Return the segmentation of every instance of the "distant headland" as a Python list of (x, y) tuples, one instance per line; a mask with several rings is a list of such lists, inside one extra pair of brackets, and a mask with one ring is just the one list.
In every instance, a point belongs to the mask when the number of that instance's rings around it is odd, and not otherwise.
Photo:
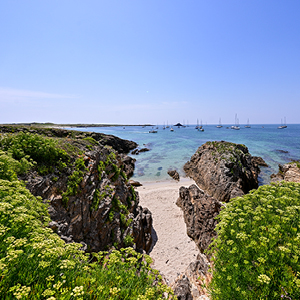
[(19, 126), (27, 126), (46, 127), (68, 127), (73, 128), (71, 127), (77, 128), (84, 127), (82, 128), (89, 127), (115, 127), (134, 126), (156, 126), (152, 124), (97, 124), (91, 123), (93, 124), (78, 123), (74, 124), (70, 123), (64, 124), (58, 124), (49, 122), (43, 123), (33, 122), (31, 123), (10, 123), (0, 124), (0, 125)]

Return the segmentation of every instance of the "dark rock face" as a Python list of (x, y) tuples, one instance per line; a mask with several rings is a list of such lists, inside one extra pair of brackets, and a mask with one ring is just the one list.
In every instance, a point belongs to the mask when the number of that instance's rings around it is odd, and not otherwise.
[(138, 155), (140, 153), (146, 152), (151, 150), (148, 148), (143, 148), (141, 149), (134, 149), (131, 153), (131, 154)]
[(188, 278), (187, 277), (183, 275), (183, 277), (177, 280), (176, 285), (174, 288), (174, 295), (178, 297), (176, 298), (179, 300), (193, 300), (193, 297), (191, 293), (191, 285)]
[[(174, 290), (177, 297), (184, 297), (181, 299), (197, 299), (210, 300), (207, 296), (208, 292), (206, 288), (211, 281), (212, 275), (209, 271), (210, 264), (204, 254), (198, 254), (198, 255), (195, 261), (191, 262), (183, 274), (182, 274), (177, 278), (172, 286), (173, 290)], [(191, 296), (193, 298), (187, 298)]]
[(291, 163), (282, 165), (280, 163), (279, 168), (279, 172), (276, 174), (272, 174), (271, 177), (271, 181), (274, 182), (283, 180), (291, 182), (295, 182), (300, 183), (300, 171), (299, 162), (293, 162), (295, 163)]
[(264, 158), (253, 156), (252, 157), (252, 161), (253, 163), (259, 165), (257, 166), (261, 166), (268, 167), (268, 164), (262, 159)]
[(123, 162), (123, 169), (127, 177), (128, 178), (132, 177), (134, 172), (136, 159), (133, 158), (129, 156), (123, 154), (122, 153), (121, 158)]
[(174, 180), (179, 181), (180, 179), (179, 173), (175, 170), (171, 170), (167, 172), (169, 176), (171, 176)]
[(195, 242), (199, 249), (202, 254), (211, 242), (212, 238), (216, 236), (215, 229), (217, 222), (214, 218), (219, 214), (221, 207), (221, 203), (212, 197), (206, 194), (202, 191), (195, 185), (191, 185), (189, 188), (181, 187), (179, 193), (179, 197), (176, 203), (183, 211), (184, 215), (184, 219), (187, 227), (187, 232), (188, 236), (192, 238)]
[[(72, 154), (71, 161), (75, 162), (78, 158), (83, 159), (84, 163), (76, 186), (72, 193), (67, 194), (71, 179), (75, 172), (75, 163), (71, 163), (62, 169), (53, 166), (53, 173), (42, 176), (35, 171), (28, 173), (20, 178), (26, 182), (26, 186), (33, 195), (42, 197), (43, 201), (49, 202), (49, 213), (52, 220), (49, 225), (65, 242), (78, 242), (83, 244), (82, 249), (91, 252), (106, 250), (113, 246), (117, 248), (132, 246), (135, 242), (135, 249), (140, 252), (149, 251), (152, 240), (151, 232), (152, 224), (152, 216), (150, 211), (146, 208), (139, 207), (139, 196), (127, 179), (133, 174), (135, 160), (114, 150), (106, 145), (96, 143), (92, 146), (86, 147), (85, 138), (79, 137), (72, 139), (64, 139), (81, 150), (81, 154)], [(118, 141), (115, 146), (120, 145), (122, 151), (128, 150), (126, 142)]]
[(252, 160), (252, 156), (249, 154), (247, 146), (222, 141), (220, 142), (208, 142), (201, 146), (192, 157), (184, 166), (184, 170), (188, 176), (195, 180), (198, 186), (211, 196), (220, 201), (228, 201), (234, 197), (241, 196), (258, 187), (258, 179), (259, 167)]
[(140, 182), (132, 180), (129, 181), (129, 182), (132, 186), (137, 187), (142, 186), (142, 184)]

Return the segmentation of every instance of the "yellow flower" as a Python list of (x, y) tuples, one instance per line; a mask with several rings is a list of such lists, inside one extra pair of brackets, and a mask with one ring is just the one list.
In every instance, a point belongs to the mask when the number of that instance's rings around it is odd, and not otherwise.
[(260, 283), (264, 283), (269, 284), (271, 280), (267, 275), (263, 274), (262, 274), (258, 276), (258, 280)]

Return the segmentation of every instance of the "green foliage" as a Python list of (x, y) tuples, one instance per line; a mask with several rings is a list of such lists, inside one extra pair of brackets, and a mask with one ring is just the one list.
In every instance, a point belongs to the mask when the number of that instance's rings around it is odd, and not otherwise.
[(91, 145), (98, 145), (98, 143), (94, 138), (90, 137), (87, 137), (82, 140), (84, 140), (90, 142)]
[(67, 190), (62, 195), (62, 201), (65, 207), (67, 206), (69, 199), (70, 196), (74, 196), (77, 195), (78, 191), (79, 185), (82, 181), (83, 180), (84, 172), (88, 171), (88, 168), (85, 167), (84, 159), (83, 158), (79, 156), (75, 161), (75, 169), (72, 174), (68, 177)]
[(128, 180), (126, 173), (123, 171), (121, 171), (120, 174), (124, 179), (126, 183)]
[(110, 210), (108, 219), (111, 223), (113, 221), (114, 215), (114, 211), (112, 210)]
[(124, 238), (124, 243), (126, 247), (134, 245), (133, 244), (134, 238), (132, 236), (128, 235)]
[(115, 211), (120, 211), (121, 203), (119, 199), (115, 196), (114, 196), (112, 200), (112, 210)]
[(0, 179), (11, 180), (16, 180), (18, 174), (23, 174), (27, 172), (30, 168), (34, 166), (34, 163), (30, 161), (29, 157), (27, 156), (24, 157), (20, 159), (20, 161), (13, 159), (11, 153), (6, 153), (0, 150)]
[(93, 210), (93, 211), (98, 209), (99, 204), (101, 200), (100, 197), (100, 191), (97, 189), (96, 189), (93, 196), (93, 200), (91, 206), (91, 210)]
[(53, 166), (58, 166), (60, 162), (69, 162), (69, 154), (65, 150), (58, 146), (58, 142), (52, 138), (47, 138), (37, 134), (33, 134), (20, 132), (15, 134), (7, 134), (2, 136), (0, 140), (0, 147), (5, 151), (11, 153), (13, 158), (20, 161), (24, 159), (35, 162), (38, 166), (37, 170), (43, 175), (49, 173), (53, 171)]
[(113, 169), (113, 171), (112, 171), (114, 174), (111, 179), (114, 183), (118, 178), (120, 174), (121, 171), (119, 167), (118, 169), (118, 166), (112, 163), (111, 165)]
[(131, 185), (130, 187), (132, 195), (132, 199), (135, 203), (136, 201), (136, 193), (133, 186)]
[(100, 192), (97, 188), (95, 191), (94, 196), (93, 194), (93, 199), (90, 210), (93, 211), (97, 210), (99, 206), (99, 205), (103, 199), (104, 199), (108, 196), (110, 196), (113, 190), (108, 186), (109, 187), (105, 187), (104, 191), (100, 194)]
[(75, 169), (73, 173), (68, 177), (67, 190), (62, 195), (62, 199), (64, 206), (67, 206), (67, 204), (69, 200), (69, 196), (74, 196), (78, 193), (78, 189), (79, 185), (83, 179), (84, 171), (87, 171), (87, 167), (86, 169), (83, 158), (80, 157), (76, 159), (75, 164)]
[(103, 170), (104, 172), (105, 170), (105, 165), (103, 161), (99, 161), (98, 166), (97, 164), (98, 175), (99, 173), (98, 177), (99, 175), (99, 180), (101, 180)]
[[(93, 254), (95, 258), (91, 260), (89, 255), (80, 250), (81, 244), (73, 243), (67, 244), (47, 227), (50, 220), (47, 208), (40, 197), (34, 197), (25, 187), (23, 183), (12, 179), (12, 181), (0, 179), (0, 268), (1, 272), (0, 289), (1, 299), (64, 299), (68, 300), (75, 299), (102, 299), (106, 300), (117, 299), (163, 299), (164, 292), (169, 293), (169, 299), (175, 299), (170, 288), (162, 284), (162, 280), (157, 271), (150, 268), (151, 260), (149, 256), (137, 253), (131, 248), (122, 249), (119, 251), (101, 252)], [(158, 280), (158, 284), (154, 285), (154, 280)]]
[(54, 176), (50, 179), (54, 182), (57, 182), (58, 181), (58, 177)]
[(82, 157), (78, 157), (80, 158), (77, 158), (75, 162), (75, 166), (76, 170), (85, 171), (88, 169), (85, 166), (84, 158)]
[(112, 149), (109, 150), (111, 151), (107, 157), (105, 162), (105, 166), (107, 166), (113, 163), (113, 161), (117, 160), (116, 159), (116, 156), (114, 152), (113, 153)]
[(122, 213), (120, 213), (120, 220), (122, 225), (125, 226), (127, 225), (126, 219), (126, 215)]
[(300, 299), (300, 266), (299, 262), (300, 248), (300, 184), (288, 182), (283, 182), (264, 186), (242, 197), (235, 198), (223, 209), (218, 217), (220, 221), (216, 229), (218, 236), (211, 245), (210, 253), (214, 258), (214, 267), (211, 287), (212, 299)]

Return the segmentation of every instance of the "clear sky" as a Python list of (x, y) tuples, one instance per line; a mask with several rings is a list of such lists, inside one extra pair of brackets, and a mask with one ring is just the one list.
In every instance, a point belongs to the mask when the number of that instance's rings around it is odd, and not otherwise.
[(237, 113), (240, 124), (246, 123), (249, 117), (251, 124), (272, 123), (278, 124), (285, 116), (288, 123), (300, 123), (300, 0), (117, 0), (0, 0), (0, 123), (25, 122), (138, 124), (148, 123), (157, 124), (183, 122), (193, 124), (201, 120), (206, 124), (217, 124), (221, 118), (223, 124), (233, 124)]

